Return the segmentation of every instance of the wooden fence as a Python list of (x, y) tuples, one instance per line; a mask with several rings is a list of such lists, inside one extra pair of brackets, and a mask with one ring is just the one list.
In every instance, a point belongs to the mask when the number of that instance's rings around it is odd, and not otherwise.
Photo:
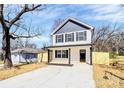
[(38, 56), (38, 62), (48, 62), (48, 53), (46, 52), (42, 52), (44, 53), (39, 53)]
[(104, 64), (109, 65), (109, 53), (107, 52), (93, 52), (92, 55), (92, 60), (93, 64)]

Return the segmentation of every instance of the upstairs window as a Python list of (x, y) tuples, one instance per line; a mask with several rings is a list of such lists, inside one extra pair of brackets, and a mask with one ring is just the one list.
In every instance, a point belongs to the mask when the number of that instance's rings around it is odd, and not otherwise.
[(74, 33), (70, 33), (72, 34), (65, 34), (65, 42), (73, 42), (74, 40)]
[(62, 43), (63, 41), (63, 35), (56, 35), (56, 43)]
[(86, 40), (87, 35), (86, 32), (86, 31), (82, 32), (76, 32), (76, 41), (82, 41)]

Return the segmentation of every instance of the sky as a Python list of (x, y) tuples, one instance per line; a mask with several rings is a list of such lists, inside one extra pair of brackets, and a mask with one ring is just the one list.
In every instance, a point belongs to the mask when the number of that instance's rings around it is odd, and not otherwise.
[(55, 20), (59, 19), (63, 20), (67, 18), (68, 17), (72, 17), (78, 19), (80, 21), (88, 24), (95, 27), (96, 29), (103, 25), (105, 25), (109, 24), (114, 25), (115, 23), (121, 25), (124, 23), (124, 7), (120, 7), (120, 5), (113, 5), (105, 4), (107, 5), (97, 4), (98, 5), (82, 4), (78, 5), (78, 4), (59, 4), (50, 4), (45, 6), (46, 8), (41, 11), (38, 12), (28, 13), (23, 16), (24, 21), (25, 19), (25, 24), (33, 23), (32, 24), (32, 28), (38, 28), (43, 32), (42, 36), (41, 36), (37, 38), (37, 37), (30, 39), (31, 41), (32, 42), (36, 44), (38, 48), (41, 48), (43, 43), (43, 42), (47, 42), (48, 45), (51, 45), (51, 41), (50, 34), (52, 31), (52, 27), (55, 21)]

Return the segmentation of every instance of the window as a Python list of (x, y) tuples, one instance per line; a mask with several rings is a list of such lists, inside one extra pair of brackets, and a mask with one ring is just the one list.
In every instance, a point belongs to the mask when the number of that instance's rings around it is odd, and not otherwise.
[(76, 41), (81, 41), (86, 40), (86, 35), (87, 37), (86, 32), (86, 31), (82, 32), (76, 32)]
[(25, 59), (30, 59), (30, 55), (28, 54), (26, 54), (25, 57)]
[(63, 50), (62, 53), (62, 58), (68, 58), (68, 50)]
[(37, 58), (37, 54), (33, 54), (32, 52), (31, 57), (32, 58)]
[(55, 50), (55, 58), (61, 58), (61, 50)]
[(56, 35), (56, 43), (60, 43), (63, 42), (63, 35)]
[(65, 42), (70, 42), (74, 41), (74, 33), (70, 33), (72, 34), (65, 34)]
[(68, 58), (68, 50), (55, 50), (55, 58)]
[(14, 54), (15, 58), (17, 55), (18, 54)]

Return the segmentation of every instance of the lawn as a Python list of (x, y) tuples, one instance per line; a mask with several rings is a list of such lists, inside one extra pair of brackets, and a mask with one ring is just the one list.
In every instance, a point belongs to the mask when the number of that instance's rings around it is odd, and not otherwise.
[(93, 77), (95, 81), (97, 89), (98, 88), (124, 88), (124, 56), (117, 56), (116, 58), (112, 59), (110, 59), (110, 65), (99, 64), (98, 66), (98, 64), (94, 64), (93, 67)]
[(28, 72), (33, 70), (47, 66), (47, 64), (45, 63), (31, 63), (33, 64), (28, 64), (15, 66), (12, 68), (8, 70), (2, 69), (0, 69), (0, 80), (3, 80), (14, 76)]
[(3, 64), (3, 61), (0, 60), (0, 64)]
[(98, 88), (124, 88), (124, 64), (118, 64), (117, 66), (117, 64), (113, 66), (111, 65), (107, 66), (109, 65), (95, 65), (94, 63), (93, 68), (93, 77), (95, 81), (97, 89)]

